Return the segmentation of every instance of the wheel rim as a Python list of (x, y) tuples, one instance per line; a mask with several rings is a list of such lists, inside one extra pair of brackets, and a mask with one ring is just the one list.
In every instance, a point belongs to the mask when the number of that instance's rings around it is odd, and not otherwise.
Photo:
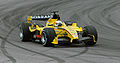
[(23, 32), (21, 30), (19, 37), (20, 35), (20, 39), (23, 40)]
[(47, 41), (47, 38), (45, 32), (43, 32), (41, 36), (41, 40), (43, 45), (46, 45)]

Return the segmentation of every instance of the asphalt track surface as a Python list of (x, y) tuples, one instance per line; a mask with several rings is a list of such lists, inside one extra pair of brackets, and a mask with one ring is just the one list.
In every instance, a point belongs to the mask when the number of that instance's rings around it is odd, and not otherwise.
[[(120, 63), (120, 0), (0, 0), (0, 63)], [(70, 20), (71, 21), (76, 21), (79, 25), (80, 26), (90, 25), (94, 25), (97, 29), (99, 35), (97, 44), (95, 46), (89, 47), (85, 47), (84, 44), (67, 46), (60, 46), (59, 48), (49, 47), (43, 47), (41, 44), (33, 42), (21, 42), (19, 38), (19, 24), (24, 21), (25, 21), (25, 17), (31, 15), (45, 14), (49, 13), (55, 10), (59, 10), (60, 12), (61, 20), (66, 21)]]

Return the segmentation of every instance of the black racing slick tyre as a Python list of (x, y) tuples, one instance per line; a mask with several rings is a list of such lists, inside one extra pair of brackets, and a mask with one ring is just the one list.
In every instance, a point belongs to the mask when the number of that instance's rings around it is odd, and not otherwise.
[(43, 29), (43, 30), (41, 34), (41, 41), (43, 46), (47, 47), (52, 45), (52, 43), (51, 43), (54, 39), (56, 35), (56, 34), (53, 28), (47, 28)]
[[(91, 46), (96, 44), (98, 37), (97, 31), (95, 27), (91, 25), (89, 26), (85, 26), (84, 29), (82, 36), (83, 37), (91, 37), (91, 39), (90, 40), (85, 42), (86, 45), (90, 45)], [(93, 35), (95, 38), (95, 42), (93, 39)]]
[(20, 37), (21, 41), (26, 42), (24, 41), (29, 41), (31, 38), (31, 32), (29, 30), (29, 26), (32, 24), (28, 23), (22, 23), (20, 26)]

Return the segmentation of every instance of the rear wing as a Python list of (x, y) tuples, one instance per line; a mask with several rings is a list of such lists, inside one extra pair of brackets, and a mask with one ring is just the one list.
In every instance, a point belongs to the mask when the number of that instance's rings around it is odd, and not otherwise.
[(42, 15), (38, 16), (27, 16), (27, 21), (38, 20), (49, 20), (47, 19), (54, 17), (51, 15)]
[(33, 16), (29, 16), (27, 17), (27, 21), (38, 20), (48, 20), (50, 18), (56, 19), (60, 19), (59, 14), (56, 14), (60, 11), (52, 11), (54, 12), (50, 12), (54, 14), (46, 15), (41, 15)]

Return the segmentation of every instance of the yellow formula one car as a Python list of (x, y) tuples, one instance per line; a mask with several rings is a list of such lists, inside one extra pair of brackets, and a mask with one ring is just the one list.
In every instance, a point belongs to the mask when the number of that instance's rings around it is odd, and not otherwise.
[[(29, 16), (28, 15), (27, 20), (26, 22), (21, 24), (20, 27), (20, 38), (24, 43), (24, 41), (33, 40), (39, 40), (39, 42), (41, 42), (43, 46), (47, 46), (56, 45), (63, 43), (67, 43), (72, 44), (72, 43), (79, 44), (80, 42), (84, 42), (87, 45), (95, 45), (97, 41), (97, 32), (95, 28), (96, 27), (94, 27), (90, 25), (91, 26), (79, 27), (78, 28), (77, 23), (68, 22), (64, 22), (60, 21), (60, 18), (58, 14), (55, 13), (57, 12), (53, 12), (53, 15), (37, 16)], [(44, 26), (33, 23), (31, 22), (35, 20), (39, 20), (40, 21), (47, 20), (46, 25)]]

